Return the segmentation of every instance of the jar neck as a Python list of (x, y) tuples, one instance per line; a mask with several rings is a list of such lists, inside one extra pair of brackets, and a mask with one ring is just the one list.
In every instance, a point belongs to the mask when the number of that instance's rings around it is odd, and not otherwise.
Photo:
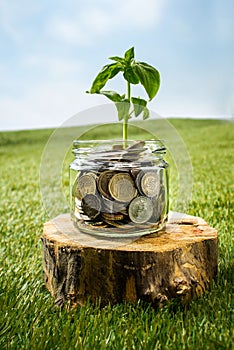
[(75, 158), (86, 157), (90, 158), (93, 160), (99, 157), (109, 159), (117, 160), (121, 159), (130, 160), (137, 157), (142, 158), (153, 156), (154, 158), (163, 159), (163, 157), (166, 152), (166, 148), (161, 140), (156, 140), (140, 141), (130, 140), (126, 141), (120, 140), (89, 140), (85, 141), (81, 140), (75, 140), (73, 143), (73, 153)]

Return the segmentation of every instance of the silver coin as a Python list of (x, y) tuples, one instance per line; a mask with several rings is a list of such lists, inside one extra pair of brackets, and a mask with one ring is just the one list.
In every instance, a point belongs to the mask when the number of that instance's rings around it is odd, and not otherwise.
[(137, 142), (133, 142), (135, 143), (131, 145), (126, 148), (126, 151), (134, 150), (138, 150), (142, 151), (143, 148), (144, 150), (145, 142), (146, 141), (135, 141)]
[(143, 191), (142, 193), (141, 184), (141, 180), (143, 176), (145, 173), (143, 170), (139, 170), (141, 171), (138, 171), (138, 173), (135, 179), (135, 184), (137, 188), (139, 193), (142, 195), (144, 195)]
[(135, 223), (139, 224), (147, 222), (150, 220), (153, 214), (153, 204), (151, 199), (147, 197), (141, 196), (132, 200), (129, 206), (129, 207), (128, 211), (130, 220)]
[(144, 174), (141, 178), (141, 191), (148, 197), (155, 197), (159, 195), (160, 189), (160, 178), (157, 171), (148, 171), (144, 173)]
[(103, 196), (100, 196), (100, 197), (102, 204), (102, 212), (110, 213), (114, 213), (121, 212), (121, 211), (126, 209), (126, 203), (122, 203), (118, 202), (113, 199), (113, 200), (108, 199)]

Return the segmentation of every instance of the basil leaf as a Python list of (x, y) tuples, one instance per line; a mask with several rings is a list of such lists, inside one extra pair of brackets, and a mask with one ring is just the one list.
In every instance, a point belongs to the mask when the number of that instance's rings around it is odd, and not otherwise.
[(127, 62), (129, 62), (133, 60), (134, 58), (134, 47), (133, 47), (129, 49), (125, 52), (125, 53), (124, 57)]
[(138, 117), (144, 110), (147, 104), (147, 100), (146, 102), (145, 100), (140, 98), (136, 98), (132, 97), (131, 100), (133, 104), (134, 109), (135, 117)]
[(116, 92), (111, 90), (109, 91), (102, 90), (101, 92), (100, 90), (100, 94), (101, 94), (105, 96), (112, 101), (116, 102), (120, 102), (124, 100), (125, 96), (126, 95), (120, 95)]
[(133, 104), (137, 104), (143, 106), (144, 108), (147, 104), (147, 101), (138, 97), (139, 98), (132, 97), (131, 100)]
[(93, 82), (90, 91), (90, 93), (99, 93), (100, 91), (105, 85), (108, 80), (111, 79), (121, 71), (122, 67), (118, 62), (117, 63), (109, 64), (110, 65), (105, 65), (100, 72), (96, 77)]
[(144, 87), (148, 95), (150, 100), (152, 100), (157, 93), (160, 85), (160, 76), (159, 72), (155, 68), (148, 64), (143, 62), (136, 62), (133, 67), (133, 69), (139, 80)]
[(123, 120), (127, 115), (129, 117), (126, 119), (130, 119), (129, 112), (130, 106), (130, 102), (126, 99), (121, 102), (117, 102), (115, 103), (118, 113), (118, 119), (119, 121)]
[(134, 72), (132, 67), (130, 66), (129, 66), (125, 68), (124, 71), (123, 75), (125, 79), (126, 80), (130, 83), (133, 84), (137, 84), (139, 83), (139, 79), (137, 75)]
[(109, 59), (113, 60), (122, 64), (125, 64), (125, 59), (121, 57), (117, 56), (112, 56), (114, 57), (109, 57)]
[(145, 120), (150, 117), (150, 114), (148, 108), (145, 107), (144, 109), (143, 116), (143, 120)]

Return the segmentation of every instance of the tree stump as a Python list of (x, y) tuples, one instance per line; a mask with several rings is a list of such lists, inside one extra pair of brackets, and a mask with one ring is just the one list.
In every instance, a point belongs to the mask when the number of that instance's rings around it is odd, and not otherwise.
[(155, 306), (160, 305), (173, 298), (178, 298), (185, 303), (200, 296), (209, 287), (212, 280), (217, 274), (218, 256), (218, 241), (216, 229), (212, 228), (202, 218), (176, 213), (170, 213), (168, 222), (164, 230), (138, 238), (114, 238), (110, 239), (78, 232), (73, 226), (69, 214), (63, 214), (44, 224), (44, 229), (42, 237), (43, 259), (43, 267), (46, 286), (54, 298), (57, 305), (61, 305), (68, 301), (73, 305), (84, 304), (86, 300), (96, 301), (100, 300), (101, 305), (120, 303), (124, 300), (130, 302), (136, 302), (140, 299), (151, 303)]

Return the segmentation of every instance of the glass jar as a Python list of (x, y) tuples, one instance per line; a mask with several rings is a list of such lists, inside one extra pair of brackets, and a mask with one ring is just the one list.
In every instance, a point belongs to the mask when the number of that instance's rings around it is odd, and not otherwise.
[(160, 140), (139, 141), (99, 140), (80, 141), (75, 139), (73, 146), (74, 161), (70, 165), (70, 200), (71, 216), (74, 224), (80, 232), (103, 236), (116, 237), (138, 236), (154, 232), (162, 228), (167, 220), (169, 202), (168, 189), (168, 165), (163, 158), (166, 148)]

